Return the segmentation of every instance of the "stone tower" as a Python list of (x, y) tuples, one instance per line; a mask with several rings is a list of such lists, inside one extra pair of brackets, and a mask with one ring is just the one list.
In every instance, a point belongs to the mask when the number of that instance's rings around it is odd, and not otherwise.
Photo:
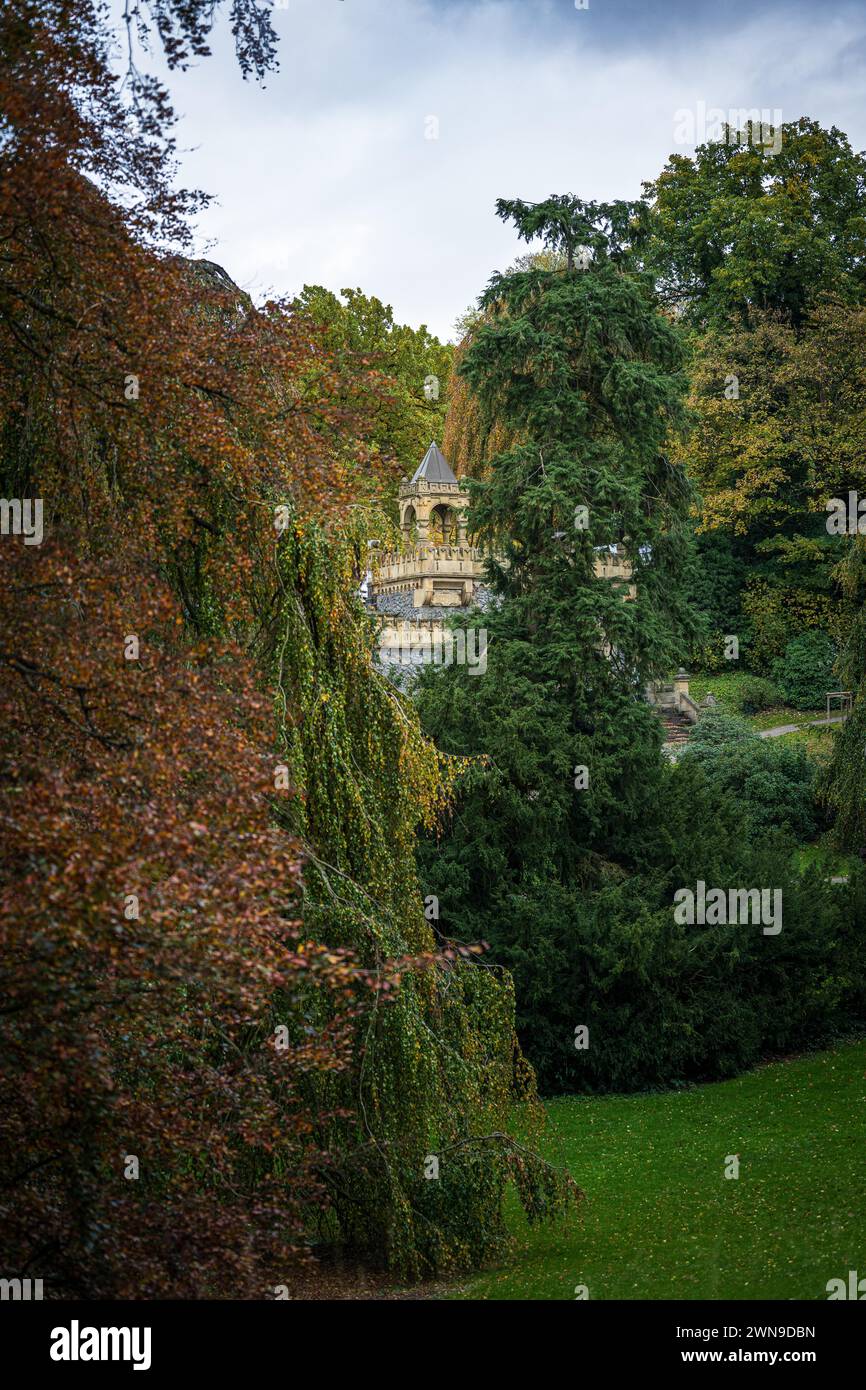
[[(398, 501), (402, 549), (380, 555), (368, 589), (368, 601), (380, 618), (380, 651), (387, 666), (415, 665), (431, 658), (429, 653), (443, 650), (450, 627), (449, 620), (469, 610), (484, 610), (491, 599), (484, 585), (484, 552), (469, 543), (466, 526), (468, 498), (436, 443), (432, 442), (411, 479), (404, 477), (400, 485)], [(631, 567), (620, 546), (596, 546), (595, 576), (615, 585), (626, 601), (635, 598)]]
[(486, 604), (486, 593), (482, 583), (484, 567), (482, 551), (468, 543), (466, 528), (467, 496), (437, 445), (433, 441), (411, 479), (403, 477), (398, 499), (402, 549), (379, 555), (371, 585), (371, 603), (380, 617), (380, 651), (388, 654), (386, 665), (411, 666), (428, 659), (447, 642), (447, 620), (465, 610)]
[(468, 543), (466, 532), (467, 497), (435, 441), (430, 446), (411, 480), (403, 478), (399, 491), (399, 513), (403, 547), (401, 551), (381, 556), (374, 582), (375, 595), (411, 594), (411, 609), (466, 607), (472, 605), (483, 574), (483, 553)]

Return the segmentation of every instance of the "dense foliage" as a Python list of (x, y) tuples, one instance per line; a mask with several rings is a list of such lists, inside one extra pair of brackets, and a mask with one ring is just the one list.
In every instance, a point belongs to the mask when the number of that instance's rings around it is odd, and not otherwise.
[(714, 328), (693, 339), (690, 348), (690, 405), (694, 427), (675, 453), (701, 492), (700, 576), (696, 590), (710, 630), (708, 638), (694, 650), (691, 658), (712, 669), (724, 668), (724, 635), (738, 635), (741, 661), (767, 674), (790, 640), (810, 628), (822, 628), (837, 636), (841, 604), (835, 573), (841, 537), (828, 532), (828, 502), (835, 497), (847, 501), (850, 489), (863, 495), (863, 415), (866, 402), (863, 374), (864, 311), (831, 301), (812, 310), (796, 329), (775, 315), (755, 315), (749, 327)]
[[(43, 1277), (50, 1293), (77, 1297), (260, 1296), (285, 1277), (303, 1246), (306, 1207), (324, 1200), (320, 1170), (332, 1160), (312, 1139), (303, 1078), (350, 1065), (354, 1016), (374, 990), (348, 956), (311, 943), (299, 929), (299, 843), (270, 825), (268, 802), (273, 782), (269, 711), (245, 655), (228, 643), (184, 641), (180, 603), (154, 575), (100, 555), (82, 555), (55, 537), (38, 558), (21, 546), (3, 552), (3, 725), (16, 733), (3, 755), (2, 1017), (0, 1021), (4, 1270)], [(284, 1017), (301, 1015), (319, 995), (330, 1000), (328, 1023), (275, 1050), (274, 1025)], [(123, 659), (129, 633), (141, 634), (138, 660)]]
[(822, 793), (835, 815), (833, 834), (836, 842), (842, 849), (859, 852), (866, 859), (866, 715), (866, 539), (859, 535), (846, 545), (846, 554), (840, 565), (840, 581), (845, 601), (844, 643), (838, 665), (840, 688), (850, 692), (854, 702), (851, 715), (836, 736), (831, 763), (822, 786)]
[[(779, 765), (748, 769), (747, 798), (738, 796), (735, 773), (727, 786), (717, 782), (718, 768), (746, 762), (750, 739), (740, 745), (720, 744), (716, 758), (685, 758), (655, 786), (657, 814), (643, 823), (640, 841), (604, 864), (594, 881), (567, 883), (551, 869), (515, 883), (492, 856), (490, 822), (500, 809), (491, 804), (486, 823), (480, 820), (478, 798), (460, 804), (459, 818), (477, 827), (479, 854), (447, 840), (427, 873), (441, 891), (442, 915), (450, 929), (484, 934), (517, 983), (518, 1031), (545, 1091), (632, 1090), (733, 1075), (770, 1053), (816, 1046), (866, 1022), (864, 936), (866, 885), (859, 871), (848, 885), (830, 885), (816, 868), (802, 876), (792, 862), (793, 840), (774, 836), (748, 818), (772, 820), (772, 805), (764, 799), (780, 790), (789, 796), (794, 814), (808, 814), (806, 797), (797, 790), (797, 756), (779, 755)], [(779, 888), (783, 896), (783, 927), (778, 936), (764, 935), (760, 925), (679, 925), (673, 914), (674, 893), (699, 882), (718, 888)], [(792, 762), (795, 774), (787, 781), (783, 770)]]
[(391, 307), (357, 289), (342, 289), (340, 297), (319, 286), (305, 286), (296, 303), (300, 311), (322, 327), (325, 347), (348, 377), (377, 374), (380, 389), (370, 412), (370, 441), (398, 480), (408, 461), (421, 458), (431, 440), (442, 438), (448, 401), (447, 392), (454, 349), (439, 342), (423, 325), (417, 329), (395, 323)]
[(758, 139), (712, 141), (699, 147), (693, 158), (674, 154), (657, 179), (645, 185), (645, 201), (636, 210), (635, 252), (652, 272), (662, 299), (675, 309), (687, 339), (693, 428), (674, 450), (701, 494), (700, 530), (714, 546), (699, 545), (701, 578), (697, 587), (708, 635), (692, 649), (691, 659), (706, 669), (723, 670), (727, 659), (723, 636), (738, 636), (740, 663), (767, 676), (791, 639), (810, 629), (822, 629), (838, 642), (844, 607), (836, 576), (840, 542), (826, 527), (830, 499), (864, 494), (864, 240), (866, 236), (866, 155), (853, 151), (843, 132), (804, 118), (784, 124), (766, 149)]
[(818, 829), (815, 801), (817, 769), (804, 747), (772, 739), (763, 739), (744, 722), (714, 711), (706, 711), (694, 730), (682, 758), (683, 767), (695, 762), (702, 767), (708, 781), (726, 805), (735, 807), (745, 834), (762, 837), (773, 828), (788, 830), (798, 841), (810, 841)]
[[(664, 767), (642, 681), (672, 668), (687, 641), (712, 667), (724, 667), (729, 634), (766, 670), (801, 628), (842, 622), (833, 567), (839, 553), (824, 525), (826, 488), (844, 481), (844, 452), (820, 463), (806, 441), (822, 391), (813, 372), (801, 390), (789, 363), (821, 360), (815, 341), (799, 350), (807, 305), (794, 291), (736, 317), (741, 277), (711, 276), (688, 291), (717, 336), (707, 357), (656, 313), (650, 281), (635, 266), (647, 209), (632, 222), (634, 241), (626, 245), (622, 209), (591, 209), (565, 197), (542, 205), (499, 204), (527, 238), (547, 229), (574, 266), (493, 277), (459, 358), (486, 453), (493, 424), (511, 440), (509, 446), (486, 458), (471, 488), (473, 530), (497, 555), (489, 570), (496, 601), (482, 616), (490, 638), (487, 673), (470, 692), (450, 671), (424, 673), (417, 699), (426, 726), (444, 749), (477, 757), (459, 783), (456, 810), (442, 837), (421, 847), (425, 886), (439, 895), (447, 931), (470, 940), (482, 935), (516, 979), (519, 1033), (545, 1089), (625, 1089), (731, 1074), (773, 1050), (818, 1043), (864, 1021), (863, 882), (857, 874), (845, 888), (795, 867), (794, 843), (810, 840), (823, 823), (815, 804), (817, 768), (803, 748), (762, 740), (744, 723), (721, 714), (703, 716), (678, 767)], [(700, 881), (722, 888), (771, 887), (783, 893), (785, 926), (777, 938), (756, 925), (680, 926), (673, 914), (674, 892)], [(783, 694), (806, 698), (801, 645), (795, 645), (783, 691), (758, 678), (740, 692), (744, 709), (770, 706)], [(621, 544), (634, 563), (635, 599), (594, 573), (595, 544)], [(839, 346), (860, 313), (838, 305), (814, 310), (815, 331)], [(690, 549), (688, 470), (711, 486), (702, 506), (717, 509)], [(680, 345), (694, 374), (691, 435), (680, 431), (677, 387)], [(741, 399), (723, 394), (732, 338), (760, 369), (741, 371)], [(797, 420), (808, 468), (790, 465), (792, 420)], [(827, 677), (828, 638), (819, 632), (821, 661), (808, 667), (813, 682)], [(587, 507), (587, 531), (572, 531), (573, 503)], [(731, 458), (744, 479), (729, 487), (722, 473)], [(774, 355), (783, 363), (790, 396), (780, 394)], [(775, 449), (761, 446), (761, 411)], [(728, 285), (730, 328), (718, 306)], [(697, 221), (703, 204), (695, 198), (684, 213)], [(702, 388), (708, 407), (694, 421)], [(692, 466), (705, 449), (707, 472)], [(664, 218), (662, 193), (652, 215)], [(694, 624), (688, 599), (702, 611)], [(737, 437), (726, 452), (725, 429)]]
[(833, 673), (837, 657), (836, 647), (826, 632), (815, 628), (792, 639), (785, 648), (784, 656), (774, 664), (773, 675), (787, 702), (797, 709), (814, 709), (823, 706), (828, 691), (835, 689)]
[[(331, 1208), (351, 1247), (410, 1274), (477, 1263), (501, 1251), (507, 1233), (501, 1216), (505, 1185), (513, 1179), (530, 1221), (560, 1212), (574, 1187), (569, 1180), (508, 1137), (511, 1106), (532, 1099), (535, 1082), (515, 1043), (513, 986), (506, 973), (474, 963), (480, 948), (450, 945), (434, 956), (436, 911), (422, 912), (413, 851), (416, 826), (432, 827), (454, 767), (444, 766), (419, 729), (416, 712), (371, 664), (372, 631), (351, 592), (348, 552), (337, 554), (325, 533), (298, 522), (280, 543), (277, 573), (292, 601), (276, 614), (269, 638), (286, 755), (297, 789), (284, 811), (285, 826), (300, 835), (306, 850), (305, 925), (320, 941), (350, 947), (379, 981), (395, 959), (404, 962), (392, 1001), (364, 1022), (359, 1073), (312, 1091), (327, 1149), (341, 1158), (332, 1167)], [(435, 1182), (425, 1172), (430, 1155), (441, 1165)], [(531, 1129), (540, 1117), (524, 1104), (523, 1119)]]
[[(511, 982), (455, 948), (439, 951), (416, 884), (412, 836), (438, 812), (450, 778), (410, 709), (372, 670), (373, 633), (353, 593), (352, 502), (375, 497), (378, 409), (387, 375), (330, 350), (326, 330), (297, 305), (253, 306), (218, 267), (163, 252), (161, 240), (181, 245), (190, 201), (173, 191), (165, 91), (137, 80), (131, 113), (119, 97), (103, 9), (84, 0), (14, 1), (0, 15), (4, 125), (0, 167), (0, 236), (4, 245), (0, 309), (0, 469), (4, 496), (43, 503), (43, 543), (2, 536), (3, 842), (0, 1163), (4, 1273), (44, 1277), (49, 1295), (263, 1297), (290, 1279), (316, 1229), (408, 1275), (479, 1259), (501, 1247), (503, 1189), (513, 1179), (531, 1219), (556, 1213), (575, 1186), (508, 1136), (510, 1101), (531, 1102), (533, 1079), (514, 1044)], [(172, 61), (202, 53), (215, 6), (158, 4), (157, 25)], [(241, 65), (268, 61), (267, 25), (250, 35), (256, 4), (234, 6)], [(438, 1181), (424, 1174), (431, 1152), (442, 1164)]]
[(643, 188), (647, 202), (640, 207), (636, 243), (644, 262), (653, 270), (662, 298), (695, 326), (728, 326), (732, 320), (745, 327), (769, 310), (797, 328), (810, 306), (827, 293), (841, 295), (847, 303), (863, 302), (866, 229), (863, 210), (866, 187), (866, 156), (852, 151), (847, 137), (835, 127), (825, 131), (816, 121), (803, 118), (781, 125), (776, 142), (763, 144), (750, 129), (747, 139), (731, 140), (727, 128), (724, 137), (699, 146), (694, 158), (673, 154), (659, 176)]
[(738, 712), (748, 715), (774, 708), (782, 703), (782, 696), (780, 691), (772, 682), (760, 677), (745, 675), (739, 683), (736, 697)]

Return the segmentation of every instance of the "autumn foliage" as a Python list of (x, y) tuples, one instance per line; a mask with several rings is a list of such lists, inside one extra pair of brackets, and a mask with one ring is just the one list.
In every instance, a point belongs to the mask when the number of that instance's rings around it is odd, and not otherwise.
[[(418, 892), (413, 836), (441, 802), (440, 761), (408, 706), (372, 667), (373, 633), (352, 592), (359, 535), (344, 528), (378, 493), (376, 421), (394, 388), (367, 354), (330, 350), (328, 336), (301, 305), (254, 306), (215, 264), (188, 260), (188, 218), (200, 199), (175, 191), (167, 93), (131, 66), (123, 96), (101, 7), (86, 0), (12, 0), (0, 14), (0, 464), (4, 498), (42, 499), (44, 540), (0, 537), (0, 716), (3, 726), (0, 865), (0, 1215), (3, 1275), (44, 1278), (48, 1297), (266, 1297), (294, 1277), (316, 1232), (409, 1275), (480, 1258), (501, 1246), (503, 1187), (513, 1179), (532, 1218), (558, 1211), (574, 1186), (507, 1137), (515, 1064), (511, 982), (452, 950), (438, 957)], [(171, 64), (205, 51), (213, 4), (132, 4), (133, 32), (149, 11)], [(241, 66), (257, 72), (272, 61), (269, 30), (257, 0), (238, 0), (232, 12)], [(452, 1153), (442, 1184), (425, 1183), (423, 1161), (432, 1143)], [(532, 1081), (517, 1057), (516, 1073), (527, 1096)]]
[[(310, 1142), (310, 1119), (297, 1090), (305, 1070), (346, 1067), (360, 982), (349, 958), (303, 941), (297, 917), (298, 847), (268, 821), (273, 762), (268, 753), (270, 713), (246, 661), (228, 645), (183, 644), (180, 607), (164, 587), (115, 565), (79, 563), (52, 547), (35, 566), (25, 547), (4, 548), (3, 724), (16, 738), (4, 757), (2, 943), (3, 1144), (5, 1261), (45, 1277), (52, 1292), (79, 1296), (264, 1295), (263, 1271), (286, 1270), (297, 1251), (304, 1204), (322, 1199), (317, 1167), (328, 1161)], [(333, 1016), (325, 1027), (278, 1050), (274, 1030), (315, 990), (333, 996)], [(132, 626), (140, 632), (140, 655), (127, 661), (123, 643)]]
[[(328, 1165), (302, 1085), (305, 1076), (348, 1066), (355, 1015), (371, 987), (348, 953), (305, 941), (298, 918), (301, 859), (297, 841), (274, 825), (274, 709), (249, 650), (264, 616), (263, 595), (274, 582), (274, 504), (286, 501), (316, 511), (325, 493), (338, 503), (362, 449), (349, 418), (366, 386), (362, 374), (339, 386), (312, 328), (277, 306), (257, 313), (215, 269), (158, 252), (159, 237), (181, 237), (189, 202), (169, 192), (165, 148), (153, 113), (137, 135), (115, 95), (97, 10), (87, 4), (12, 4), (2, 14), (4, 136), (0, 201), (0, 412), (5, 496), (44, 499), (44, 542), (2, 537), (2, 895), (0, 903), (2, 1102), (3, 1273), (44, 1276), (51, 1293), (84, 1296), (263, 1295), (298, 1254), (310, 1207), (324, 1200), (320, 1170)], [(315, 1029), (299, 1025), (312, 997), (329, 1000)], [(310, 408), (293, 383), (304, 370), (316, 385)], [(125, 208), (105, 194), (121, 185), (129, 194)]]

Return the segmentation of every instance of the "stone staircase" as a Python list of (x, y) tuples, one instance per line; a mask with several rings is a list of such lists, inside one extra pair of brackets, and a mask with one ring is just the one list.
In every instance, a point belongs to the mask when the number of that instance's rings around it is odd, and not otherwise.
[(666, 744), (683, 744), (687, 741), (694, 726), (687, 718), (674, 709), (662, 708), (657, 711), (665, 732), (664, 736)]

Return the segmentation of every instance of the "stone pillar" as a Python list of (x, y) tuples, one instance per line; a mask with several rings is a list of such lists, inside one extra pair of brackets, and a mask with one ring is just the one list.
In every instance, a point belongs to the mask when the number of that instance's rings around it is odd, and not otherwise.
[(675, 696), (676, 706), (678, 710), (682, 707), (681, 695), (689, 695), (689, 676), (682, 667), (673, 679), (673, 687)]
[(418, 498), (415, 506), (418, 543), (420, 547), (429, 543), (430, 533), (430, 518), (431, 506), (429, 500)]

